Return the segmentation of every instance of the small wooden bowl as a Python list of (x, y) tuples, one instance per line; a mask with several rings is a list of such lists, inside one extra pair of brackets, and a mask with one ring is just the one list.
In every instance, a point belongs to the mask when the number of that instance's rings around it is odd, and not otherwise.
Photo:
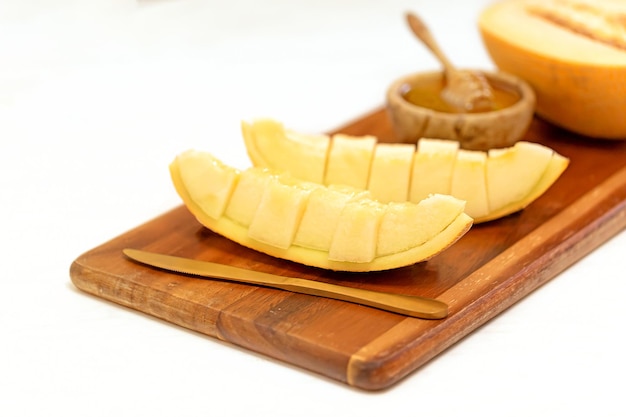
[(512, 91), (519, 95), (519, 99), (513, 104), (498, 110), (473, 113), (457, 113), (438, 111), (413, 104), (403, 96), (410, 87), (421, 81), (441, 81), (444, 76), (441, 71), (410, 74), (393, 82), (387, 92), (387, 108), (398, 142), (416, 143), (418, 139), (424, 137), (457, 140), (462, 148), (473, 150), (484, 150), (511, 146), (522, 138), (528, 129), (534, 113), (536, 99), (533, 89), (524, 81), (514, 76), (500, 72), (482, 72), (494, 88)]

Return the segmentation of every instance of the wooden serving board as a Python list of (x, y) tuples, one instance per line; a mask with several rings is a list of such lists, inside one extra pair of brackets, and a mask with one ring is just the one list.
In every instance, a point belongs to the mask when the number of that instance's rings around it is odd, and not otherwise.
[[(312, 371), (363, 389), (374, 390), (389, 387), (549, 280), (626, 227), (626, 141), (599, 141), (578, 137), (536, 118), (524, 139), (545, 144), (571, 159), (569, 168), (551, 189), (524, 211), (490, 223), (476, 225), (452, 247), (430, 261), (391, 271), (372, 273), (340, 273), (321, 270), (273, 258), (240, 246), (205, 229), (181, 206), (79, 256), (72, 264), (70, 274), (74, 284), (86, 292), (219, 339)], [(441, 320), (421, 320), (345, 302), (248, 285), (201, 279), (159, 271), (128, 260), (121, 251), (125, 246), (186, 257), (220, 262), (251, 269), (377, 290), (435, 297), (449, 304), (449, 317)], [(338, 130), (350, 134), (374, 134), (386, 142), (394, 139), (385, 111), (378, 110)]]

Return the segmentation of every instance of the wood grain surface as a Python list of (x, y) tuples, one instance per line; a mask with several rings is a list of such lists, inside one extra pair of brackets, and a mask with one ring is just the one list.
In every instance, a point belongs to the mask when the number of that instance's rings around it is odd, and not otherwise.
[[(603, 141), (587, 139), (559, 129), (535, 118), (525, 139), (545, 144), (571, 159), (570, 166), (551, 189), (524, 211), (499, 220), (475, 226), (455, 245), (430, 261), (391, 271), (371, 273), (344, 273), (321, 270), (273, 258), (237, 245), (200, 226), (182, 205), (82, 254), (71, 265), (70, 274), (74, 285), (85, 292), (196, 331), (366, 390), (378, 390), (392, 386), (474, 330), (549, 280), (626, 227), (626, 141)], [(444, 320), (421, 320), (349, 303), (248, 285), (209, 280), (168, 273), (137, 264), (124, 257), (120, 250), (129, 247), (234, 265), (245, 268), (375, 290), (435, 297), (449, 304), (450, 315)], [(394, 141), (393, 133), (384, 110), (379, 109), (337, 130), (351, 134), (375, 134), (383, 141)]]

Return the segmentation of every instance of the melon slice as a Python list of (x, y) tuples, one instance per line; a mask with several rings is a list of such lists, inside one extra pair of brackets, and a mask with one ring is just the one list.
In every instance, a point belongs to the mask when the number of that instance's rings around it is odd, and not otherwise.
[(348, 261), (358, 263), (364, 263), (371, 262), (376, 256), (380, 222), (387, 206), (377, 201), (369, 199), (362, 199), (348, 202), (341, 210), (338, 221), (329, 250), (329, 259), (337, 261)]
[(487, 195), (486, 173), (487, 159), (487, 153), (480, 151), (475, 151), (462, 149), (458, 152), (456, 162), (454, 166), (450, 190), (450, 194), (460, 199), (467, 201), (466, 211), (471, 216), (475, 218), (482, 218), (489, 214), (490, 210)]
[(488, 187), (488, 201), (490, 210), (497, 211), (511, 202), (520, 201), (530, 194), (545, 172), (553, 157), (553, 152), (549, 148), (528, 142), (519, 142), (510, 148), (490, 150), (486, 165), (486, 183)]
[(411, 175), (411, 182), (409, 196), (410, 201), (417, 202), (434, 193), (445, 194), (449, 194), (451, 189), (453, 171), (460, 145), (458, 141), (431, 139), (417, 141), (417, 151), (414, 157), (414, 162)]
[(369, 197), (369, 193), (366, 191), (345, 187), (328, 186), (316, 188), (311, 192), (296, 235), (294, 241), (295, 245), (321, 250), (327, 250), (330, 246), (343, 208), (349, 201), (353, 201)]
[(367, 187), (373, 195), (376, 195), (378, 200), (382, 202), (404, 201), (408, 200), (413, 159), (415, 152), (415, 145), (407, 144), (378, 144), (374, 149), (374, 154)]
[[(432, 194), (448, 194), (466, 201), (466, 212), (478, 223), (497, 219), (525, 208), (543, 194), (560, 176), (568, 166), (569, 160), (543, 145), (522, 141), (511, 147), (486, 152), (461, 150), (457, 141), (427, 138), (419, 139), (415, 148), (414, 155), (410, 158), (407, 151), (407, 144), (380, 144), (373, 136), (357, 137), (343, 135), (330, 138), (330, 150), (327, 155), (327, 160), (317, 159), (312, 170), (325, 170), (324, 184), (347, 184), (368, 190), (373, 198), (385, 203), (410, 201), (417, 203)], [(267, 160), (251, 159), (254, 165), (281, 171), (289, 171), (290, 166), (297, 165), (296, 161), (311, 162), (307, 147), (294, 142), (290, 146), (292, 159), (288, 162), (279, 159)], [(263, 139), (263, 130), (256, 128), (258, 121), (247, 125), (247, 129), (244, 133), (246, 146), (250, 155), (270, 152), (268, 140)], [(287, 135), (276, 135), (286, 141), (290, 140)], [(406, 194), (400, 187), (407, 187)], [(292, 175), (299, 177), (297, 173), (290, 171)]]
[[(402, 252), (414, 247), (418, 247), (446, 228), (448, 219), (461, 215), (464, 210), (465, 202), (448, 195), (432, 195), (415, 204), (410, 202), (394, 203), (389, 203), (382, 217), (378, 234), (377, 255), (382, 256)], [(399, 228), (403, 229), (403, 233), (398, 234)]]
[[(263, 196), (267, 183), (272, 179), (272, 175), (269, 175), (269, 171), (263, 168), (251, 168), (240, 173), (238, 182), (231, 195), (230, 200), (225, 210), (225, 215), (233, 220), (238, 222), (245, 227), (249, 227), (252, 221)], [(194, 194), (194, 190), (189, 193)]]
[(280, 248), (285, 249), (291, 246), (308, 202), (309, 195), (314, 187), (314, 183), (299, 181), (287, 176), (272, 176), (265, 184), (262, 195), (248, 230), (248, 235), (255, 240)]
[[(241, 127), (249, 156), (254, 164), (260, 166), (271, 166), (279, 164), (285, 166), (284, 170), (301, 179), (318, 183), (323, 183), (326, 163), (330, 142), (329, 136), (322, 134), (304, 134), (285, 129), (282, 124), (270, 119), (265, 119), (255, 122), (253, 126), (243, 121)], [(306, 160), (302, 160), (301, 156), (303, 152), (307, 155)]]
[(237, 169), (226, 165), (214, 158), (209, 165), (203, 153), (191, 150), (180, 156), (187, 162), (180, 167), (179, 175), (182, 181), (186, 184), (189, 194), (193, 196), (194, 204), (198, 205), (208, 216), (214, 219), (220, 218), (225, 210), (228, 202), (239, 177), (239, 173)]
[(332, 138), (325, 170), (324, 183), (351, 186), (363, 189), (367, 188), (370, 170), (375, 148), (378, 140), (372, 136), (354, 137), (341, 134), (335, 134)]
[(494, 220), (523, 209), (544, 194), (561, 175), (565, 170), (569, 163), (568, 159), (558, 154), (553, 154), (544, 172), (537, 182), (526, 196), (520, 200), (510, 202), (498, 209), (493, 210), (490, 214), (482, 218), (483, 222)]
[[(435, 195), (418, 204), (405, 202), (402, 209), (369, 198), (369, 193), (345, 186), (326, 186), (297, 179), (285, 173), (278, 174), (270, 170), (251, 167), (243, 172), (225, 165), (208, 152), (189, 151), (179, 154), (170, 165), (170, 172), (173, 183), (184, 204), (202, 225), (242, 245), (275, 257), (325, 269), (359, 272), (391, 269), (406, 266), (429, 259), (447, 248), (459, 239), (472, 226), (472, 219), (463, 210), (465, 202), (448, 196)], [(320, 234), (315, 231), (316, 224), (325, 231)]]

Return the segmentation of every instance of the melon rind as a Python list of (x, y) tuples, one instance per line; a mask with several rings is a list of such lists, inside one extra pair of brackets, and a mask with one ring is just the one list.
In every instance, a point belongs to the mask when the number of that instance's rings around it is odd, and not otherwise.
[[(458, 212), (443, 209), (440, 215), (440, 230), (430, 230), (432, 235), (425, 241), (400, 252), (379, 255), (377, 248), (377, 237), (372, 246), (366, 242), (361, 246), (367, 250), (361, 253), (355, 252), (348, 254), (342, 253), (341, 247), (336, 247), (333, 256), (329, 256), (329, 250), (321, 250), (297, 245), (271, 244), (254, 238), (250, 235), (248, 226), (225, 215), (216, 218), (208, 213), (207, 208), (199, 205), (185, 183), (189, 178), (183, 178), (181, 172), (185, 170), (186, 156), (190, 153), (181, 153), (169, 166), (172, 181), (178, 194), (187, 208), (203, 226), (241, 245), (274, 257), (324, 269), (354, 272), (364, 272), (394, 269), (410, 265), (430, 259), (453, 244), (471, 228), (472, 218), (462, 211)], [(382, 220), (387, 206), (363, 196), (351, 202), (356, 203), (367, 200), (369, 205), (377, 205), (374, 216), (379, 216), (371, 219), (369, 233), (373, 236), (378, 233), (378, 225)], [(289, 187), (290, 180), (299, 193), (309, 190), (313, 191), (322, 186), (302, 184), (295, 179), (282, 181), (281, 186)], [(450, 204), (454, 207), (465, 204), (456, 200), (445, 202), (448, 197), (444, 195), (440, 204)], [(346, 245), (352, 240), (349, 233), (343, 235), (341, 244)], [(216, 158), (205, 152), (206, 164), (213, 164)], [(280, 188), (281, 199), (289, 194), (287, 188)], [(301, 193), (294, 200), (303, 204), (305, 199)], [(298, 206), (299, 215), (306, 212), (305, 208)], [(275, 175), (268, 171), (258, 170), (257, 174), (264, 172), (268, 175)], [(367, 219), (367, 210), (363, 210), (361, 214)], [(431, 223), (432, 219), (425, 217), (423, 221)], [(268, 225), (278, 228), (280, 224)], [(431, 199), (439, 199), (437, 195)], [(228, 206), (224, 213), (229, 212)], [(276, 180), (272, 178), (267, 183)]]

